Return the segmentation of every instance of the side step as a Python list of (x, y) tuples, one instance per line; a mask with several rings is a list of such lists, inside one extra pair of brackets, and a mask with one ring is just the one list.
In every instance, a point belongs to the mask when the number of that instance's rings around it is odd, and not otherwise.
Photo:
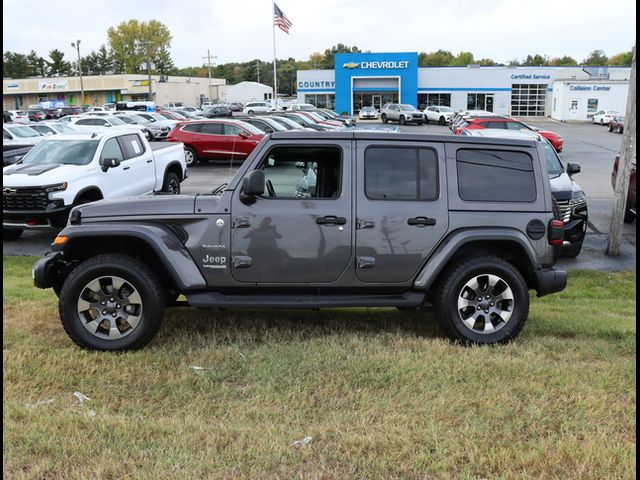
[(285, 308), (324, 308), (347, 307), (416, 307), (422, 305), (426, 294), (422, 292), (407, 292), (395, 295), (266, 295), (228, 295), (217, 292), (199, 292), (185, 295), (190, 306), (198, 308), (241, 307), (253, 308), (258, 307)]

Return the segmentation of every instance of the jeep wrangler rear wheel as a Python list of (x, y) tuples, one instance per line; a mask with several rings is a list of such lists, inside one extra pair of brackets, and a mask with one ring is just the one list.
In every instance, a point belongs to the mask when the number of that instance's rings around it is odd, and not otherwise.
[(146, 265), (131, 257), (117, 254), (98, 255), (85, 261), (72, 271), (65, 281), (60, 292), (59, 311), (62, 324), (69, 337), (78, 345), (84, 348), (109, 351), (116, 351), (137, 349), (146, 345), (158, 331), (164, 316), (165, 302), (164, 291), (157, 278)]
[(451, 339), (465, 343), (482, 344), (503, 343), (515, 338), (523, 327), (528, 315), (529, 305), (528, 289), (525, 280), (520, 273), (512, 264), (496, 256), (485, 256), (469, 259), (452, 267), (443, 274), (441, 284), (437, 287), (434, 298), (434, 305), (439, 326)]

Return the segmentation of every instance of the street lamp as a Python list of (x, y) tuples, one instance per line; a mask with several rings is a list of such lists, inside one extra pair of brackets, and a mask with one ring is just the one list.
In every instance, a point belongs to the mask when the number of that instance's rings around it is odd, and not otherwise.
[(152, 102), (152, 85), (150, 67), (151, 62), (150, 59), (150, 53), (149, 48), (152, 42), (148, 41), (141, 41), (136, 42), (137, 48), (143, 47), (145, 48), (146, 62), (148, 81), (148, 100)]
[(81, 65), (80, 46), (80, 40), (75, 41), (77, 42), (73, 42), (72, 41), (71, 46), (77, 49), (78, 59), (78, 69), (80, 80), (81, 95), (80, 106), (83, 107), (84, 103), (84, 90), (83, 86), (82, 69)]

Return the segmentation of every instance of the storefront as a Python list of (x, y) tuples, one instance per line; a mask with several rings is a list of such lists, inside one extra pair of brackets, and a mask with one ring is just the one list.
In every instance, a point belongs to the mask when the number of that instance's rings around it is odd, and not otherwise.
[(505, 115), (532, 117), (551, 116), (554, 93), (554, 82), (558, 79), (571, 79), (579, 81), (588, 81), (594, 78), (621, 81), (630, 77), (630, 67), (608, 67), (593, 69), (589, 67), (481, 67), (477, 65), (462, 67), (418, 67), (418, 52), (398, 53), (355, 53), (335, 54), (335, 70), (303, 70), (297, 72), (297, 96), (299, 102), (332, 108), (340, 113), (356, 114), (362, 106), (373, 106), (379, 108), (386, 103), (395, 102), (411, 104), (421, 109), (431, 105), (449, 106), (456, 110), (486, 110)]
[(601, 80), (581, 81), (560, 79), (553, 82), (553, 103), (551, 117), (557, 120), (566, 122), (591, 120), (595, 112), (612, 110), (625, 114), (629, 82), (622, 80)]

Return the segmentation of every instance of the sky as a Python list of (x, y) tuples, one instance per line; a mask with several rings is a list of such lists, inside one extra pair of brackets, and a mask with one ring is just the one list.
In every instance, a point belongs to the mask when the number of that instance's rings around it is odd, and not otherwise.
[[(355, 0), (277, 0), (277, 4), (293, 25), (287, 34), (276, 28), (275, 33), (277, 59), (308, 60), (312, 53), (321, 52), (339, 43), (374, 52), (430, 52), (441, 49), (453, 52), (471, 51), (476, 59), (489, 58), (501, 63), (539, 53), (550, 57), (571, 56), (580, 62), (598, 48), (610, 56), (632, 48), (636, 33), (636, 5), (634, 0), (605, 1), (599, 0)], [(3, 50), (26, 54), (33, 50), (47, 59), (49, 50), (56, 48), (64, 52), (67, 60), (75, 60), (78, 52), (69, 44), (79, 39), (81, 55), (85, 55), (107, 43), (107, 29), (129, 19), (144, 21), (155, 19), (167, 25), (173, 37), (170, 50), (175, 65), (180, 68), (203, 65), (209, 48), (215, 64), (250, 61), (257, 58), (267, 61), (273, 60), (272, 0), (155, 0), (149, 1), (113, 0), (3, 0)]]

